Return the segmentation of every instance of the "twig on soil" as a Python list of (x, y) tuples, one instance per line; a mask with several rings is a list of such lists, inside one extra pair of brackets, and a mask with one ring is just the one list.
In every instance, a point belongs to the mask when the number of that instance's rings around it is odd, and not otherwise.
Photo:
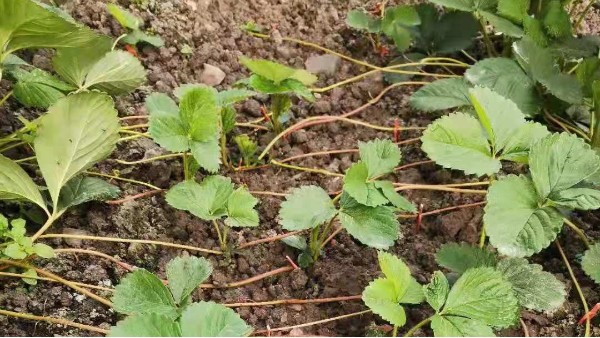
[(292, 330), (292, 329), (305, 327), (317, 325), (344, 319), (353, 317), (369, 313), (371, 313), (371, 310), (367, 310), (348, 314), (316, 321), (311, 322), (297, 325), (283, 327), (270, 329), (266, 330), (257, 330), (253, 332), (253, 335), (260, 335), (271, 332), (284, 331)]
[(163, 188), (160, 190), (152, 190), (137, 194), (133, 195), (127, 196), (121, 199), (105, 201), (106, 204), (115, 205), (117, 205), (125, 203), (136, 199), (155, 195), (164, 192)]
[(262, 306), (285, 305), (314, 304), (330, 303), (334, 302), (351, 301), (362, 300), (362, 295), (354, 295), (352, 296), (347, 296), (327, 298), (307, 299), (290, 299), (278, 300), (259, 302), (237, 303), (224, 304), (225, 306), (230, 307), (258, 307)]
[(260, 239), (245, 243), (237, 247), (237, 249), (242, 249), (254, 246), (259, 244), (272, 242), (281, 240), (281, 239), (299, 234), (303, 232), (305, 230), (301, 230), (299, 231), (290, 232), (288, 233), (279, 235)]
[(282, 193), (263, 191), (249, 191), (251, 194), (256, 195), (262, 195), (280, 197), (285, 197), (289, 195), (286, 193)]
[(584, 231), (571, 221), (567, 218), (563, 218), (563, 220), (567, 225), (570, 228), (577, 234), (582, 241), (586, 247), (586, 249), (588, 249), (592, 246), (588, 239)]
[(520, 323), (523, 330), (524, 337), (530, 337), (529, 329), (528, 328), (526, 324), (523, 320), (524, 319), (520, 318)]
[(127, 239), (111, 237), (88, 236), (86, 235), (64, 234), (46, 234), (39, 237), (40, 238), (63, 238), (76, 239), (98, 241), (112, 242), (123, 243), (136, 243), (143, 244), (156, 245), (175, 248), (212, 254), (221, 255), (222, 253), (221, 251), (196, 247), (192, 246), (178, 244), (159, 241), (151, 240), (131, 239)]
[(134, 165), (148, 163), (159, 160), (173, 159), (180, 158), (184, 155), (181, 153), (172, 153), (174, 154), (170, 154), (162, 155), (146, 159), (143, 159), (135, 161), (128, 161), (116, 159), (115, 162), (125, 165)]
[(279, 162), (275, 160), (271, 160), (271, 163), (277, 166), (278, 166), (289, 169), (313, 173), (322, 174), (327, 176), (344, 177), (344, 174), (336, 173), (323, 169), (319, 169), (303, 167), (299, 166), (291, 165)]
[(455, 188), (450, 186), (440, 185), (425, 185), (415, 184), (413, 185), (402, 185), (395, 188), (396, 191), (409, 190), (424, 190), (443, 191), (459, 193), (484, 194), (483, 195), (487, 194), (487, 190), (463, 189)]
[(87, 249), (67, 248), (60, 249), (56, 249), (53, 251), (57, 254), (65, 253), (74, 254), (85, 254), (104, 258), (112, 262), (129, 272), (135, 271), (136, 267), (121, 261), (107, 254), (100, 252), (92, 250)]
[[(590, 311), (585, 297), (578, 282), (571, 266), (566, 256), (560, 243), (557, 238), (555, 241), (556, 248), (557, 247), (562, 259), (566, 266), (570, 276), (577, 291), (582, 303), (584, 310), (586, 314)], [(585, 331), (585, 337), (590, 337), (590, 329), (591, 331), (590, 322), (590, 317), (586, 318)]]
[[(45, 277), (25, 275), (25, 274), (14, 273), (6, 272), (0, 272), (0, 276), (7, 277), (21, 278), (30, 279), (34, 279), (44, 281), (59, 283), (61, 283), (53, 279)], [(71, 283), (75, 285), (91, 289), (99, 290), (109, 292), (113, 292), (113, 289), (100, 286), (83, 283), (79, 282), (69, 281)]]
[(38, 316), (30, 314), (25, 313), (21, 313), (0, 309), (0, 315), (30, 320), (47, 322), (52, 324), (56, 324), (68, 326), (76, 328), (107, 335), (109, 331), (101, 328), (78, 323), (70, 321), (65, 319), (43, 316)]
[(162, 189), (158, 187), (148, 183), (132, 179), (124, 178), (118, 176), (107, 174), (88, 171), (83, 172), (88, 175), (103, 177), (112, 179), (125, 182), (141, 185), (148, 187), (155, 190), (162, 190)]

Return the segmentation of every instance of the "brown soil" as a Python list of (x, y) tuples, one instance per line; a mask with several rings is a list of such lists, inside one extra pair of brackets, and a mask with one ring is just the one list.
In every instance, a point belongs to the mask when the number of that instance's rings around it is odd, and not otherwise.
[[(303, 0), (133, 0), (120, 2), (145, 19), (146, 26), (166, 40), (166, 46), (160, 49), (144, 48), (139, 55), (148, 70), (148, 86), (116, 101), (121, 116), (146, 114), (143, 98), (152, 91), (169, 93), (180, 84), (198, 82), (205, 62), (220, 68), (228, 75), (221, 87), (225, 88), (248, 74), (236, 61), (240, 55), (277, 60), (295, 67), (303, 67), (306, 59), (317, 51), (286, 43), (279, 44), (251, 37), (240, 31), (239, 26), (251, 19), (266, 27), (276, 26), (281, 35), (305, 39), (346, 54), (378, 64), (386, 63), (372, 53), (365, 39), (350, 32), (344, 25), (345, 12), (365, 4), (358, 0), (307, 1)], [(327, 246), (321, 259), (312, 269), (289, 272), (239, 288), (202, 290), (195, 297), (222, 303), (297, 298), (333, 297), (360, 294), (369, 281), (379, 274), (375, 250), (362, 246), (343, 232)], [(77, 232), (91, 235), (162, 240), (207, 248), (217, 248), (216, 236), (211, 225), (167, 205), (162, 194), (117, 205), (93, 203), (67, 213), (52, 229), (52, 233)], [(433, 256), (441, 244), (454, 241), (476, 243), (482, 216), (482, 208), (470, 208), (425, 218), (420, 231), (416, 233), (414, 220), (402, 220), (402, 237), (391, 250), (406, 261), (419, 282), (426, 283), (432, 272), (438, 269)], [(0, 307), (9, 310), (64, 318), (107, 329), (119, 319), (113, 311), (58, 284), (41, 282), (35, 287), (26, 286), (19, 280), (2, 279), (0, 286)], [(570, 297), (561, 309), (552, 314), (522, 313), (531, 336), (581, 336), (583, 328), (575, 324), (584, 311), (566, 270), (554, 246), (533, 258), (567, 284)], [(339, 123), (331, 123), (295, 133), (292, 137), (279, 143), (272, 155), (279, 158), (327, 149), (356, 148), (357, 141), (391, 136), (385, 133)], [(359, 301), (326, 304), (239, 308), (238, 313), (256, 329), (274, 328), (313, 321), (364, 310), (365, 306)], [(278, 241), (253, 247), (234, 257), (230, 263), (219, 257), (208, 256), (216, 269), (209, 282), (220, 284), (243, 279), (287, 265), (285, 256), (296, 257), (297, 252)], [(340, 178), (275, 168), (224, 174), (256, 191), (286, 192), (293, 187), (315, 183), (333, 192), (341, 188)], [(47, 242), (56, 247), (77, 247), (94, 249), (164, 276), (164, 266), (172, 257), (196, 253), (143, 245), (53, 240)], [(356, 108), (381, 91), (385, 84), (380, 77), (325, 93), (314, 104), (300, 103), (294, 107), (295, 121), (310, 116), (329, 114), (338, 115)], [(71, 280), (106, 286), (116, 285), (125, 272), (108, 261), (94, 257), (65, 255), (57, 259), (35, 262), (40, 266)], [(425, 126), (436, 117), (412, 111), (407, 104), (411, 89), (395, 89), (374, 106), (361, 113), (360, 117), (370, 123), (392, 126), (397, 117), (403, 125)], [(181, 165), (178, 161), (163, 161), (129, 167), (107, 160), (97, 167), (104, 172), (119, 170), (121, 175), (167, 188), (182, 180)], [(105, 12), (104, 1), (74, 0), (63, 6), (79, 21), (114, 37), (122, 34), (121, 27)], [(385, 324), (376, 315), (362, 316), (293, 331), (295, 335), (359, 336), (374, 333), (371, 328)], [(276, 219), (282, 198), (261, 196), (259, 208), (261, 223), (257, 229), (233, 232), (233, 238), (240, 243), (283, 233)], [(90, 335), (86, 331), (0, 316), (0, 334), (11, 336)], [(400, 182), (436, 184), (468, 181), (458, 172), (453, 172), (428, 164), (398, 172), (395, 179)], [(482, 200), (478, 196), (426, 191), (405, 192), (410, 201), (424, 205), (424, 211)], [(578, 267), (577, 258), (584, 248), (567, 229), (561, 237), (590, 305), (600, 301), (600, 292)], [(163, 153), (151, 140), (142, 140), (121, 144), (111, 158), (135, 160)], [(343, 173), (357, 157), (353, 153), (333, 156), (307, 158), (294, 164)], [(18, 127), (15, 116), (35, 114), (9, 102), (0, 108), (1, 134)], [(361, 68), (344, 62), (335, 76), (320, 76), (319, 86), (328, 85), (362, 72)], [(598, 214), (584, 214), (573, 217), (591, 235), (600, 238)], [(239, 107), (239, 119), (258, 118), (260, 101), (250, 100)], [(404, 164), (426, 159), (417, 144), (402, 147)], [(408, 328), (430, 314), (422, 306), (408, 307)], [(127, 196), (145, 191), (145, 187), (115, 182)], [(38, 67), (49, 68), (49, 53), (40, 52), (31, 57)], [(524, 335), (521, 327), (499, 333), (506, 336)], [(193, 48), (193, 55), (185, 56), (179, 50), (185, 43)], [(263, 147), (273, 135), (259, 135), (255, 137)], [(414, 133), (402, 133), (402, 139), (419, 136)], [(431, 335), (427, 328), (418, 334)], [(5, 83), (0, 94), (7, 93)], [(600, 336), (597, 327), (592, 335)]]

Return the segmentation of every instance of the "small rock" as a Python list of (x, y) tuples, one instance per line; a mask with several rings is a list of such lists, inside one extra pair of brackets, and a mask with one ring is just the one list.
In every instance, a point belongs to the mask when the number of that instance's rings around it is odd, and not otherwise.
[(306, 60), (305, 64), (306, 70), (312, 73), (319, 74), (334, 75), (337, 71), (339, 67), (341, 59), (337, 56), (326, 54), (325, 55), (311, 56)]
[(305, 332), (301, 329), (299, 328), (294, 328), (289, 332), (289, 336), (292, 337), (301, 337), (306, 336)]
[(220, 68), (204, 63), (204, 69), (200, 76), (200, 82), (210, 86), (215, 86), (221, 84), (224, 79), (225, 79), (226, 75)]
[[(64, 228), (63, 230), (63, 234), (74, 235), (89, 235), (89, 233), (83, 230), (71, 228)], [(67, 243), (66, 244), (72, 247), (79, 248), (82, 246), (82, 240), (80, 239), (73, 239), (67, 238), (63, 240)]]
[(326, 114), (330, 112), (332, 108), (330, 102), (326, 100), (319, 100), (321, 101), (317, 101), (313, 106), (314, 111), (317, 113), (322, 114)]

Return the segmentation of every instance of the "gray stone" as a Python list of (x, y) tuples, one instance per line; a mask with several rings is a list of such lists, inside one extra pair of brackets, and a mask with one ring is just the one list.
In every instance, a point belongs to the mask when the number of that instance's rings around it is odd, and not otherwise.
[(207, 85), (212, 86), (220, 85), (225, 78), (226, 74), (220, 68), (204, 63), (204, 69), (200, 76), (200, 82)]
[(337, 71), (339, 67), (341, 59), (337, 56), (326, 54), (325, 55), (313, 56), (310, 57), (306, 60), (305, 65), (306, 69), (311, 73), (320, 74), (334, 75)]

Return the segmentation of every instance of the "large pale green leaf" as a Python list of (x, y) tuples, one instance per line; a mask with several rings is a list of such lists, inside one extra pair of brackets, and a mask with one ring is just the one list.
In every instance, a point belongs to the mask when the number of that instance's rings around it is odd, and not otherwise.
[(200, 184), (194, 181), (186, 181), (178, 184), (169, 190), (166, 196), (167, 202), (172, 206), (178, 209), (188, 211), (201, 219), (210, 220), (218, 219), (227, 215), (227, 202), (230, 196), (233, 192), (233, 185), (230, 179), (220, 176), (209, 176)]
[(131, 92), (144, 83), (146, 75), (145, 71), (139, 60), (129, 53), (124, 51), (111, 51), (105, 55), (92, 66), (87, 74), (83, 88), (96, 89), (112, 95), (121, 95)]
[(490, 146), (487, 139), (484, 135), (481, 124), (477, 119), (470, 115), (462, 113), (455, 113), (443, 117), (430, 124), (421, 137), (422, 143), (422, 149), (426, 152), (428, 156), (438, 164), (447, 168), (463, 170), (467, 174), (475, 174), (479, 176), (496, 173), (501, 167), (500, 161), (492, 157)]
[(538, 252), (547, 247), (556, 237), (563, 225), (563, 216), (556, 208), (548, 206), (540, 206), (543, 200), (536, 192), (533, 182), (528, 177), (511, 175), (494, 182), (490, 187), (487, 198), (488, 203), (485, 208), (484, 221), (486, 225), (486, 231), (492, 245), (496, 247), (501, 254), (514, 257), (528, 256)]
[(467, 318), (477, 321), (489, 326), (500, 328), (505, 328), (513, 325), (519, 320), (519, 308), (518, 301), (513, 292), (510, 283), (505, 280), (501, 273), (490, 267), (468, 269), (455, 283), (449, 293), (444, 306), (440, 314), (446, 316), (455, 316)]
[(410, 101), (411, 106), (417, 109), (425, 111), (433, 111), (472, 105), (469, 99), (468, 86), (465, 80), (461, 78), (460, 79), (453, 78), (449, 79), (443, 79), (435, 81), (422, 87), (411, 96)]
[(376, 139), (368, 142), (360, 142), (358, 143), (360, 157), (363, 163), (367, 166), (368, 174), (368, 178), (371, 179), (384, 174), (390, 173), (399, 164), (401, 157), (401, 152), (397, 145), (390, 140), (386, 139)]
[(372, 184), (387, 198), (390, 203), (400, 211), (415, 212), (417, 211), (416, 207), (408, 200), (397, 192), (396, 193), (395, 187), (391, 181), (376, 181)]
[(142, 315), (155, 314), (161, 315), (173, 320), (178, 317), (178, 312), (173, 297), (167, 288), (160, 279), (151, 273), (142, 269), (138, 269), (124, 277), (116, 287), (112, 299), (114, 310), (120, 313), (133, 315), (136, 314)]
[(532, 146), (529, 157), (530, 172), (537, 191), (541, 198), (545, 198), (553, 194), (572, 187), (590, 177), (600, 169), (600, 159), (593, 149), (580, 138), (566, 133), (553, 134), (546, 137), (539, 142)]
[(465, 73), (465, 78), (474, 85), (484, 86), (489, 88), (501, 95), (515, 102), (520, 109), (525, 115), (532, 116), (536, 115), (540, 109), (540, 101), (534, 83), (514, 60), (506, 58), (488, 58), (478, 62), (469, 68)]
[(211, 302), (201, 302), (192, 304), (184, 310), (180, 319), (182, 336), (185, 337), (241, 337), (249, 335), (253, 329), (245, 323), (235, 311), (222, 305)]
[(193, 141), (190, 145), (190, 149), (192, 154), (199, 165), (207, 171), (211, 173), (215, 173), (218, 172), (220, 164), (222, 163), (221, 158), (221, 149), (218, 141), (216, 138), (211, 140), (203, 142)]
[(192, 141), (204, 142), (215, 139), (219, 132), (220, 118), (220, 108), (217, 101), (216, 90), (209, 88), (197, 88), (186, 92), (181, 99), (180, 106), (180, 111), (181, 119), (185, 125), (188, 132), (188, 136)]
[(29, 201), (39, 206), (48, 213), (46, 204), (37, 186), (25, 171), (17, 164), (8, 158), (0, 154), (0, 200), (22, 200)]
[(492, 329), (484, 323), (480, 321), (457, 316), (446, 316), (434, 315), (431, 321), (431, 327), (434, 332), (435, 337), (494, 337), (495, 335)]
[(61, 78), (73, 85), (79, 88), (83, 87), (87, 75), (90, 70), (104, 55), (110, 51), (113, 43), (110, 37), (98, 35), (88, 42), (85, 47), (77, 48), (62, 48), (58, 50), (52, 61), (54, 69)]
[(595, 243), (590, 249), (585, 252), (581, 262), (584, 272), (594, 280), (598, 284), (600, 284), (600, 243)]
[(529, 157), (529, 152), (533, 144), (534, 144), (545, 137), (550, 134), (546, 127), (536, 122), (527, 122), (520, 126), (510, 137), (503, 146), (502, 152), (499, 157), (502, 160), (508, 160), (520, 163), (528, 163)]
[(45, 71), (38, 69), (34, 69), (30, 71), (26, 71), (21, 69), (15, 69), (9, 73), (17, 80), (13, 88), (13, 95), (19, 102), (28, 107), (47, 108), (61, 98), (65, 96), (65, 93), (74, 90), (76, 88), (58, 79)]
[(168, 279), (168, 286), (177, 304), (183, 304), (196, 288), (210, 276), (213, 270), (209, 261), (202, 257), (176, 257), (167, 264), (166, 268), (166, 272)]
[(181, 331), (178, 323), (168, 317), (154, 313), (148, 314), (138, 314), (130, 316), (123, 320), (118, 322), (117, 325), (112, 327), (108, 335), (110, 337), (177, 337), (181, 336)]
[(431, 282), (428, 284), (423, 286), (423, 290), (427, 303), (437, 312), (442, 308), (445, 303), (447, 297), (450, 289), (449, 283), (447, 279), (444, 274), (440, 271), (435, 271), (432, 276)]
[(530, 309), (540, 311), (552, 311), (557, 309), (564, 303), (566, 295), (565, 286), (555, 276), (548, 272), (542, 271), (542, 266), (535, 264), (529, 264), (526, 259), (518, 258), (507, 258), (500, 261), (497, 267), (507, 281), (509, 281), (516, 296), (521, 306)]
[(484, 249), (464, 243), (449, 243), (441, 246), (441, 247), (436, 254), (436, 261), (439, 265), (459, 274), (463, 273), (470, 268), (485, 267), (492, 267), (496, 266), (497, 260), (493, 253)]
[(394, 287), (394, 283), (389, 278), (379, 278), (371, 282), (365, 289), (362, 294), (362, 300), (369, 309), (391, 324), (402, 328), (406, 322), (406, 315), (404, 309), (399, 303), (396, 296), (396, 291)]
[(318, 79), (316, 76), (303, 69), (296, 69), (274, 62), (267, 60), (258, 60), (245, 57), (240, 57), (240, 62), (252, 72), (273, 82), (277, 85), (285, 80), (292, 79), (296, 80), (307, 86), (315, 83)]
[(328, 193), (318, 186), (301, 186), (303, 187), (293, 189), (281, 205), (279, 212), (279, 222), (284, 229), (292, 231), (299, 230), (310, 229), (320, 225), (332, 219), (338, 213)]
[(365, 206), (360, 204), (350, 197), (344, 194), (341, 199), (341, 209), (339, 218), (343, 227), (347, 230), (348, 233), (364, 244), (368, 246), (380, 249), (385, 249), (393, 245), (399, 236), (399, 224), (394, 214), (390, 208), (384, 206), (374, 207)]
[(600, 190), (592, 188), (587, 188), (584, 187), (580, 188), (571, 188), (560, 191), (550, 196), (553, 204), (569, 209), (588, 210), (594, 210), (600, 208)]
[(381, 251), (378, 254), (379, 265), (386, 278), (392, 282), (395, 292), (395, 301), (397, 302), (409, 304), (416, 304), (421, 303), (424, 299), (424, 295), (422, 287), (411, 275), (409, 267), (399, 258), (389, 253)]
[(118, 131), (120, 127), (117, 112), (114, 108), (112, 100), (109, 96), (98, 93), (81, 93), (70, 95), (60, 100), (49, 109), (48, 113), (40, 119), (34, 143), (35, 152), (39, 166), (56, 209), (61, 189), (67, 182), (80, 173), (106, 157), (113, 151), (119, 137)]
[(368, 182), (369, 174), (367, 165), (364, 162), (360, 161), (354, 164), (349, 168), (344, 177), (344, 191), (359, 203), (368, 206), (374, 207), (387, 204), (389, 201), (384, 195), (376, 186), (374, 182)]
[(117, 187), (101, 179), (97, 178), (80, 175), (72, 179), (61, 189), (59, 199), (59, 209), (65, 209), (91, 201), (100, 201), (115, 198), (120, 194), (120, 189)]
[(254, 208), (258, 202), (258, 199), (251, 195), (249, 191), (244, 186), (237, 189), (229, 196), (227, 204), (227, 217), (225, 220), (226, 224), (231, 227), (255, 227), (259, 225), (259, 217), (258, 213)]

